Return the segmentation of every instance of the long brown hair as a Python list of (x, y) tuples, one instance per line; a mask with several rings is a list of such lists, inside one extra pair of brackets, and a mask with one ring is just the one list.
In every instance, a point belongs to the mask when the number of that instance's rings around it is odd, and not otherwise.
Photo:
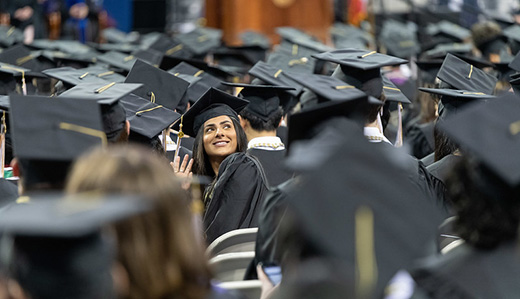
[(146, 149), (128, 145), (124, 146), (115, 145), (104, 151), (99, 149), (80, 158), (72, 169), (66, 189), (68, 193), (91, 191), (102, 191), (108, 193), (120, 193), (145, 195), (155, 203), (155, 209), (148, 213), (114, 224), (118, 245), (118, 260), (128, 272), (130, 284), (127, 298), (204, 298), (210, 290), (210, 272), (202, 245), (195, 232), (189, 207), (190, 202), (188, 196), (183, 190), (165, 160)]
[[(215, 175), (210, 163), (206, 151), (204, 150), (203, 135), (204, 126), (201, 126), (195, 138), (193, 152), (194, 164), (193, 162), (192, 172), (197, 175), (214, 177)], [(237, 148), (235, 152), (245, 152), (247, 149), (247, 137), (244, 131), (239, 122), (235, 119), (230, 117), (232, 121), (234, 128), (236, 132), (237, 140)]]

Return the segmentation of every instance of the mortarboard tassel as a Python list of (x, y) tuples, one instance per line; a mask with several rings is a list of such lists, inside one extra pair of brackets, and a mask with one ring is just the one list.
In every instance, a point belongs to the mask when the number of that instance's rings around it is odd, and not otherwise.
[(26, 72), (22, 71), (22, 91), (23, 95), (27, 95), (27, 90), (25, 78), (25, 73)]
[(181, 118), (179, 127), (179, 131), (177, 135), (178, 135), (176, 142), (176, 148), (174, 158), (174, 162), (177, 157), (178, 157), (179, 153), (180, 146), (181, 142), (181, 140), (184, 136), (184, 134), (182, 130), (183, 124), (183, 115), (181, 115)]
[(0, 168), (0, 178), (4, 178), (5, 157), (5, 140), (7, 128), (6, 125), (6, 114), (4, 110), (3, 113), (0, 128), (0, 163), (1, 161)]
[(397, 133), (396, 140), (394, 144), (395, 147), (402, 147), (403, 145), (403, 137), (402, 118), (402, 112), (403, 108), (402, 103), (399, 102), (398, 105), (398, 128)]

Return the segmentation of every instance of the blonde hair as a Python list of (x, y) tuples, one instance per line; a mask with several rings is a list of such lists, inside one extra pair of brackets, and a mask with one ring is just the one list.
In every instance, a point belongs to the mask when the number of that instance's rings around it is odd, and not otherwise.
[(115, 145), (105, 150), (98, 149), (81, 157), (72, 168), (66, 188), (66, 192), (73, 193), (91, 191), (99, 191), (107, 193), (140, 194), (154, 201), (155, 209), (150, 212), (121, 222), (114, 225), (118, 243), (118, 259), (128, 272), (130, 284), (128, 298), (198, 298), (204, 298), (209, 291), (211, 274), (202, 248), (192, 225), (192, 219), (189, 209), (190, 202), (187, 194), (181, 187), (166, 160), (146, 149), (128, 145)]

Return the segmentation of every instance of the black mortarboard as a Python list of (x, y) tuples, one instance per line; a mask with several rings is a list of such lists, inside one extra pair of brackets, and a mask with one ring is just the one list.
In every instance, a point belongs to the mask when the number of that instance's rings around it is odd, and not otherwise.
[(142, 87), (132, 92), (145, 99), (149, 99), (153, 102), (163, 106), (174, 111), (183, 97), (189, 85), (186, 81), (158, 68), (139, 60), (137, 60), (126, 78), (125, 83), (143, 83)]
[(130, 70), (137, 59), (137, 58), (132, 55), (129, 55), (114, 51), (111, 51), (99, 56), (98, 55), (98, 60), (106, 63), (110, 65), (126, 71), (130, 71)]
[[(178, 66), (184, 62), (184, 63), (181, 69), (186, 73), (192, 75), (202, 70), (204, 73), (208, 73), (217, 78), (221, 80), (225, 80), (231, 77), (237, 76), (237, 73), (235, 71), (231, 71), (224, 66), (213, 64), (211, 65), (202, 60), (196, 59), (192, 59), (177, 57), (169, 57), (165, 56), (161, 65), (161, 69), (169, 69), (170, 67), (178, 71)], [(188, 68), (189, 65), (192, 68)], [(202, 72), (201, 73), (198, 75), (202, 75)]]
[(135, 43), (138, 41), (139, 37), (139, 33), (135, 32), (127, 33), (120, 30), (114, 27), (110, 27), (105, 29), (101, 31), (101, 33), (105, 40), (109, 43), (121, 44), (128, 43)]
[(33, 71), (39, 71), (39, 66), (38, 62), (31, 54), (30, 50), (22, 44), (19, 44), (5, 50), (0, 53), (0, 62), (6, 63), (27, 68)]
[(179, 131), (179, 126), (182, 121), (182, 129), (184, 133), (192, 137), (195, 137), (199, 130), (207, 120), (222, 115), (226, 115), (235, 120), (238, 121), (238, 114), (248, 103), (248, 101), (231, 95), (227, 93), (211, 87), (181, 118), (181, 122), (178, 121), (174, 126), (174, 129)]
[(407, 63), (407, 60), (379, 53), (375, 51), (368, 51), (356, 49), (343, 49), (314, 55), (312, 56), (318, 59), (329, 61), (340, 64), (342, 75), (342, 80), (364, 91), (370, 96), (379, 97), (382, 91), (382, 80), (380, 68), (386, 66), (393, 66)]
[(85, 72), (89, 72), (89, 73), (102, 79), (109, 82), (123, 83), (125, 79), (125, 76), (108, 69), (109, 68), (102, 65), (92, 65), (92, 66), (85, 68), (79, 69), (85, 73)]
[(333, 77), (323, 75), (295, 73), (292, 72), (285, 74), (291, 79), (307, 88), (318, 96), (318, 102), (333, 101), (342, 101), (354, 99), (365, 96), (365, 93), (351, 85), (347, 84), (341, 80)]
[(489, 95), (493, 93), (497, 80), (496, 78), (475, 67), (459, 58), (455, 57), (454, 55), (448, 54), (445, 59), (437, 75), (438, 78), (448, 85), (446, 88), (481, 92)]
[(172, 124), (178, 119), (180, 118), (180, 114), (161, 105), (149, 101), (133, 94), (131, 94), (121, 98), (120, 103), (124, 106), (126, 113), (126, 118), (130, 123), (130, 127), (131, 131), (144, 136), (150, 139), (158, 135)]
[(416, 26), (411, 23), (405, 24), (391, 19), (384, 22), (379, 38), (384, 45), (388, 53), (388, 54), (400, 57), (405, 59), (414, 56), (420, 52), (420, 48), (416, 33), (418, 32)]
[(459, 41), (463, 41), (471, 36), (471, 31), (465, 28), (458, 25), (445, 20), (443, 20), (435, 24), (430, 24), (426, 29), (427, 34), (434, 36), (442, 35), (450, 38), (455, 42)]
[(117, 100), (130, 93), (133, 92), (142, 86), (142, 84), (134, 83), (107, 83), (105, 82), (101, 84), (95, 83), (86, 83), (80, 84), (66, 91), (59, 96), (64, 97), (82, 99), (96, 100), (99, 104), (111, 104), (117, 101)]
[(270, 65), (264, 62), (260, 61), (253, 66), (254, 67), (249, 70), (249, 74), (269, 84), (280, 86), (290, 86), (296, 89), (287, 91), (290, 94), (296, 97), (301, 93), (302, 89), (301, 85), (288, 78), (282, 69)]
[(452, 53), (453, 54), (457, 53), (462, 54), (468, 54), (472, 52), (473, 47), (471, 44), (463, 43), (465, 44), (459, 43), (451, 43), (447, 44), (438, 44), (432, 49), (425, 52), (423, 56), (428, 59), (441, 58), (445, 57), (448, 53)]
[(269, 39), (264, 35), (260, 33), (252, 31), (243, 31), (239, 36), (244, 46), (258, 46), (263, 48), (264, 49), (268, 49), (271, 47), (271, 43)]
[[(357, 284), (358, 288), (354, 298), (374, 298), (383, 296), (386, 285), (398, 270), (410, 267), (415, 259), (424, 256), (428, 244), (436, 230), (439, 223), (439, 218), (435, 210), (398, 166), (389, 159), (388, 153), (383, 148), (372, 146), (364, 137), (359, 127), (349, 122), (350, 126), (341, 126), (340, 134), (336, 136), (338, 144), (323, 158), (318, 169), (302, 176), (301, 183), (297, 191), (288, 196), (288, 209), (295, 218), (298, 229), (305, 244), (309, 244), (310, 256), (335, 258), (346, 263), (352, 277), (364, 277), (363, 284)], [(291, 162), (300, 163), (308, 158), (308, 154)], [(300, 145), (294, 144), (293, 150), (298, 150), (298, 146), (307, 147), (307, 142)], [(345, 200), (345, 194), (350, 194), (349, 199)]]
[(138, 46), (134, 44), (124, 43), (119, 44), (107, 43), (88, 43), (88, 45), (99, 51), (105, 53), (103, 52), (115, 51), (123, 53), (130, 53), (134, 51), (138, 48)]
[(75, 69), (71, 67), (63, 67), (59, 68), (49, 69), (43, 71), (43, 73), (50, 77), (55, 78), (64, 82), (70, 85), (76, 85), (84, 83), (89, 83), (106, 84), (105, 80), (96, 76), (96, 75), (89, 72), (86, 72), (82, 70)]
[(520, 141), (519, 137), (520, 127), (520, 103), (517, 96), (507, 93), (493, 102), (475, 104), (462, 111), (457, 115), (447, 119), (438, 126), (462, 148), (468, 151), (482, 163), (495, 173), (505, 182), (514, 188), (520, 184), (520, 173), (518, 170), (520, 166), (520, 161), (517, 154), (520, 149)]
[(156, 50), (162, 53), (166, 56), (172, 56), (182, 58), (189, 58), (193, 57), (193, 54), (188, 47), (186, 47), (177, 39), (169, 37), (165, 35), (159, 38), (148, 48)]
[(74, 238), (84, 236), (96, 231), (106, 224), (120, 220), (133, 215), (147, 211), (151, 208), (151, 203), (136, 196), (106, 195), (93, 193), (71, 195), (59, 195), (53, 194), (30, 196), (29, 201), (10, 205), (3, 210), (0, 219), (0, 231), (11, 235), (37, 237)]
[(222, 84), (221, 80), (214, 76), (185, 62), (182, 62), (167, 72), (179, 77), (180, 74), (188, 75), (197, 78), (201, 79), (190, 84), (186, 93), (186, 97), (188, 98), (189, 102), (193, 103), (197, 101), (204, 93), (212, 87), (217, 88), (221, 88)]
[(288, 51), (282, 48), (275, 51), (268, 55), (267, 64), (268, 64), (281, 69), (285, 71), (297, 72), (302, 73), (312, 74), (314, 71), (316, 62), (315, 59), (309, 56), (293, 55)]
[(469, 103), (478, 100), (484, 100), (494, 98), (494, 96), (482, 93), (477, 91), (459, 90), (443, 88), (438, 89), (432, 88), (419, 88), (419, 90), (425, 92), (439, 95), (441, 96), (438, 111), (439, 109), (439, 118), (444, 120), (447, 116), (458, 113), (460, 109), (465, 106)]
[(386, 99), (386, 100), (401, 103), (407, 104), (411, 104), (411, 102), (404, 94), (391, 80), (384, 76), (383, 77), (383, 89)]
[(365, 93), (357, 97), (349, 97), (348, 99), (328, 102), (319, 104), (302, 110), (289, 116), (288, 123), (289, 130), (287, 147), (290, 149), (294, 141), (308, 139), (313, 136), (313, 128), (316, 128), (320, 123), (335, 117), (346, 117), (354, 121), (359, 124), (360, 132), (366, 121), (366, 112), (369, 106), (368, 97)]
[(510, 68), (518, 72), (520, 72), (520, 52), (516, 54), (514, 58), (508, 65)]
[(295, 88), (288, 86), (287, 87), (281, 86), (256, 85), (237, 83), (224, 83), (226, 86), (239, 87), (244, 88), (240, 91), (240, 95), (245, 99), (249, 101), (249, 103), (243, 110), (249, 112), (263, 120), (268, 121), (271, 115), (275, 112), (279, 110), (281, 104), (280, 97), (283, 93), (289, 90), (293, 90)]
[(23, 42), (24, 38), (23, 32), (19, 29), (13, 26), (10, 26), (0, 25), (0, 46), (5, 47), (10, 47), (15, 44)]
[(73, 98), (48, 98), (44, 97), (11, 95), (10, 100), (10, 118), (13, 141), (16, 156), (23, 159), (40, 160), (53, 160), (68, 161), (72, 160), (91, 147), (106, 144), (106, 137), (103, 128), (99, 106), (96, 102), (89, 100), (80, 100)]
[(163, 58), (164, 54), (156, 50), (152, 49), (142, 49), (135, 51), (132, 53), (136, 58), (156, 67), (159, 67)]
[(357, 27), (350, 25), (342, 23), (335, 23), (329, 30), (332, 37), (335, 45), (337, 49), (348, 48), (367, 49), (369, 45), (374, 43), (373, 37), (368, 33)]
[(198, 56), (202, 56), (206, 54), (211, 50), (221, 45), (222, 32), (221, 30), (209, 28), (198, 28), (188, 33), (180, 34), (175, 37), (185, 46), (189, 48), (191, 52)]

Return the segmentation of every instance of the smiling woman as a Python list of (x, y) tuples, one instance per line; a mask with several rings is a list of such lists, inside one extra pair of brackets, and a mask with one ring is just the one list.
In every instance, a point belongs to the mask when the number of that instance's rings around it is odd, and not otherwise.
[[(259, 162), (253, 157), (245, 153), (247, 146), (247, 138), (239, 122), (237, 113), (247, 105), (247, 101), (230, 95), (216, 89), (211, 89), (198, 100), (182, 118), (184, 132), (191, 136), (195, 136), (193, 170), (194, 175), (213, 177), (213, 182), (204, 189), (204, 197), (205, 209), (203, 219), (207, 242), (210, 243), (219, 236), (229, 231), (240, 228), (256, 227), (260, 207), (267, 189), (267, 183), (264, 172)], [(184, 172), (189, 172), (189, 167), (185, 167)]]

